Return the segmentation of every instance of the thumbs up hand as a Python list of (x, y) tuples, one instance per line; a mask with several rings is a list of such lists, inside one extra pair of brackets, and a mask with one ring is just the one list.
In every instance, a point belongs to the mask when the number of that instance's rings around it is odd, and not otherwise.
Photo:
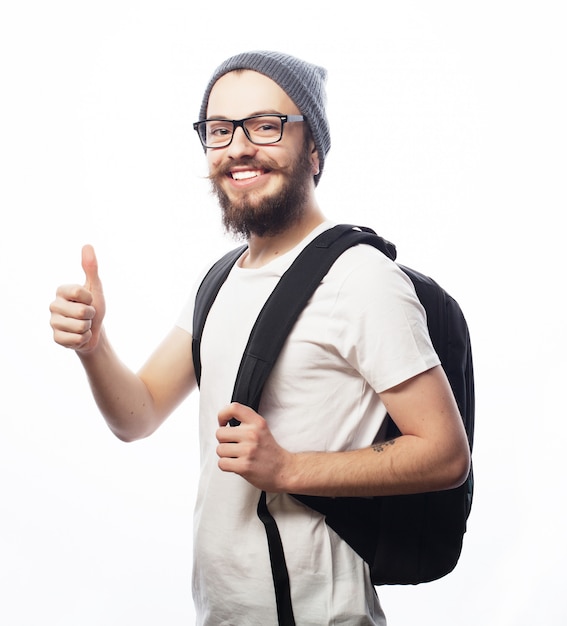
[(105, 312), (105, 303), (101, 281), (98, 274), (98, 265), (94, 249), (89, 245), (82, 248), (82, 266), (85, 273), (85, 285), (64, 285), (57, 288), (56, 298), (50, 305), (51, 317), (50, 321), (55, 342), (63, 346), (82, 353), (90, 352), (96, 348), (98, 344)]

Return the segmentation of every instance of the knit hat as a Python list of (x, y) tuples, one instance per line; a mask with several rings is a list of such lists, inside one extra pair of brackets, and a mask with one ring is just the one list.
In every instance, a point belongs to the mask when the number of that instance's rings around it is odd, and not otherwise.
[(295, 104), (299, 110), (306, 118), (313, 137), (319, 158), (319, 172), (314, 178), (317, 185), (323, 169), (325, 158), (331, 146), (329, 126), (325, 110), (326, 99), (325, 84), (327, 73), (325, 69), (289, 55), (277, 52), (265, 51), (254, 51), (239, 54), (228, 59), (217, 68), (211, 78), (205, 91), (199, 114), (199, 120), (205, 119), (210, 93), (217, 80), (225, 74), (238, 69), (254, 70), (270, 78), (282, 88)]

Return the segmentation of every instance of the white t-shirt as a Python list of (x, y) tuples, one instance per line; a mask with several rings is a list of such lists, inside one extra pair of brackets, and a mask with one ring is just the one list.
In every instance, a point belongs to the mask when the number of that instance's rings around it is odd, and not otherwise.
[[(346, 251), (334, 264), (297, 321), (266, 384), (259, 409), (279, 444), (290, 451), (328, 450), (335, 451), (367, 447), (373, 442), (386, 413), (378, 394), (440, 363), (428, 337), (424, 312), (406, 275), (391, 261), (371, 246), (361, 245)], [(193, 590), (199, 625), (262, 626), (277, 624), (275, 601), (265, 530), (256, 513), (259, 491), (239, 476), (219, 471), (215, 435), (218, 411), (230, 402), (237, 370), (252, 327), (263, 304), (284, 272), (307, 243), (332, 224), (321, 224), (296, 248), (258, 269), (233, 268), (208, 315), (201, 343), (200, 432), (201, 474), (195, 512)], [(326, 525), (323, 517), (285, 494), (267, 494), (268, 505), (280, 531), (290, 578), (292, 601), (298, 626), (319, 626), (331, 624), (381, 625), (386, 623), (364, 561)], [(193, 298), (179, 319), (179, 326), (192, 332)]]

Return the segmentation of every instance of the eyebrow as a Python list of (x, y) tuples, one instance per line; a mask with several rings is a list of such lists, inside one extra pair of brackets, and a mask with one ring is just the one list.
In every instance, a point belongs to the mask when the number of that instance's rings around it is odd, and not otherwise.
[[(244, 119), (258, 115), (283, 115), (281, 112), (274, 109), (262, 109), (248, 115)], [(232, 119), (227, 116), (223, 115), (211, 115), (204, 119), (219, 119), (228, 120)]]

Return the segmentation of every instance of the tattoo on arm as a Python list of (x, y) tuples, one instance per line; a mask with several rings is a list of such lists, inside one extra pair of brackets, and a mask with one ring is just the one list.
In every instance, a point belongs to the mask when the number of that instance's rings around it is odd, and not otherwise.
[(383, 442), (376, 443), (371, 446), (374, 451), (379, 453), (384, 451), (387, 447), (394, 445), (396, 440), (394, 439)]

